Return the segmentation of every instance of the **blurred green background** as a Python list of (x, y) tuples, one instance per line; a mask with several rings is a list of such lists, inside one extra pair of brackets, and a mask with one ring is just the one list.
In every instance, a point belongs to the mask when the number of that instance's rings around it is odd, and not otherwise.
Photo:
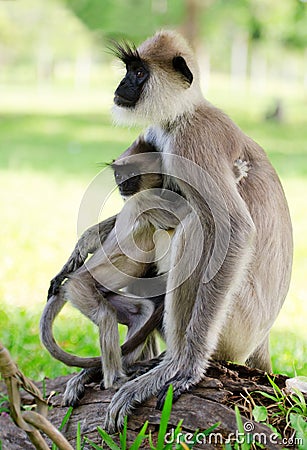
[[(299, 0), (134, 0), (43, 0), (0, 1), (0, 207), (2, 215), (0, 241), (1, 253), (0, 288), (0, 340), (7, 346), (22, 369), (35, 380), (68, 373), (73, 371), (51, 358), (39, 342), (38, 325), (50, 280), (58, 271), (69, 255), (77, 239), (77, 221), (80, 202), (87, 187), (100, 169), (100, 164), (116, 157), (134, 140), (140, 130), (114, 127), (110, 114), (113, 92), (123, 72), (107, 50), (109, 39), (125, 37), (138, 43), (161, 27), (176, 28), (188, 37), (196, 50), (201, 68), (203, 91), (209, 100), (226, 111), (247, 133), (264, 147), (281, 178), (290, 206), (294, 226), (295, 252), (292, 282), (288, 298), (272, 332), (271, 345), (274, 371), (290, 375), (307, 373), (307, 332), (306, 320), (307, 308), (307, 72), (307, 3)], [(83, 355), (98, 354), (96, 328), (67, 305), (55, 325), (56, 337), (65, 349)], [(121, 207), (119, 196), (114, 194), (101, 216), (111, 215)], [(101, 198), (114, 186), (109, 173), (101, 189)]]

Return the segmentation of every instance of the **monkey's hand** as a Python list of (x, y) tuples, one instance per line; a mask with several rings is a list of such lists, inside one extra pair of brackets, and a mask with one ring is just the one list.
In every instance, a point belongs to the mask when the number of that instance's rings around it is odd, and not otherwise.
[(47, 298), (48, 301), (53, 295), (57, 295), (63, 282), (67, 277), (70, 274), (74, 272), (83, 265), (86, 259), (90, 253), (94, 253), (103, 243), (115, 225), (116, 216), (112, 216), (104, 221), (94, 225), (88, 229), (82, 234), (69, 258), (59, 273), (51, 280)]
[(52, 279), (49, 287), (47, 297), (47, 301), (49, 301), (52, 296), (56, 296), (59, 293), (60, 287), (65, 278), (65, 276), (63, 277), (57, 275), (57, 276)]
[(72, 273), (84, 264), (84, 258), (81, 254), (79, 250), (76, 246), (73, 252), (67, 262), (63, 267), (61, 271), (51, 280), (49, 290), (48, 289), (47, 301), (53, 296), (58, 294), (61, 286), (68, 275)]

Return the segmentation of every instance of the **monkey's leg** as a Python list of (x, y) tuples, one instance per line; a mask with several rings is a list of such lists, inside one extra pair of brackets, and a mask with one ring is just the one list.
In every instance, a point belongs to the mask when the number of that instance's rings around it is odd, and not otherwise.
[[(160, 327), (164, 308), (164, 295), (161, 299), (162, 304), (158, 305), (156, 311), (145, 321), (148, 316), (148, 314), (142, 316), (141, 322), (138, 317), (138, 312), (139, 308), (144, 309), (144, 303), (147, 312), (152, 312), (153, 308), (153, 302), (148, 299), (140, 299), (125, 297), (111, 293), (108, 296), (108, 301), (110, 301), (117, 311), (118, 322), (127, 325), (132, 322), (138, 323), (142, 327), (133, 326), (135, 333), (130, 333), (131, 337), (127, 337), (125, 342), (121, 348), (123, 355), (129, 356), (129, 351), (135, 354), (131, 362), (148, 360), (153, 353), (155, 357), (159, 352), (154, 353), (156, 342), (156, 338), (153, 334), (153, 330)], [(64, 395), (64, 401), (67, 406), (75, 406), (83, 396), (85, 391), (85, 384), (94, 381), (101, 382), (101, 388), (104, 388), (103, 374), (102, 374), (101, 366), (84, 369), (78, 374), (73, 377), (68, 383)], [(137, 363), (134, 368), (126, 367), (129, 371), (129, 376), (134, 378), (139, 375), (148, 371), (158, 363), (159, 359), (147, 361), (143, 364)], [(146, 341), (146, 336), (154, 338), (150, 346)], [(136, 347), (138, 353), (133, 352)], [(77, 358), (72, 355), (71, 358)], [(145, 322), (143, 326), (143, 319)]]
[[(210, 357), (213, 353), (218, 343), (218, 338), (221, 331), (231, 303), (233, 292), (244, 277), (250, 251), (250, 237), (254, 230), (252, 222), (238, 217), (241, 229), (237, 229), (234, 222), (235, 232), (231, 232), (227, 255), (218, 273), (207, 283), (203, 279), (210, 257), (207, 249), (213, 248), (214, 235), (208, 233), (207, 242), (204, 242), (204, 251), (199, 261), (193, 260), (195, 252), (192, 240), (186, 240), (184, 247), (181, 226), (177, 228), (172, 245), (174, 252), (174, 269), (172, 274), (169, 278), (165, 304), (165, 324), (167, 349), (165, 358), (160, 365), (144, 375), (131, 382), (126, 383), (114, 396), (107, 412), (105, 426), (107, 430), (112, 431), (121, 427), (125, 416), (139, 403), (160, 392), (157, 405), (161, 406), (164, 400), (168, 386), (171, 382), (174, 387), (174, 398), (176, 399), (185, 391), (200, 381), (208, 366)], [(197, 235), (197, 222), (188, 216), (182, 223), (183, 228), (188, 236)], [(182, 266), (192, 274), (186, 281), (182, 280)], [(176, 270), (176, 264), (182, 257), (184, 261), (180, 269)]]
[(96, 288), (96, 282), (90, 273), (85, 272), (76, 276), (73, 274), (65, 284), (66, 297), (70, 300), (72, 304), (94, 323), (98, 326), (102, 361), (102, 366), (104, 377), (104, 383), (106, 388), (110, 387), (117, 379), (125, 376), (122, 369), (121, 354), (119, 343), (119, 338), (117, 316), (116, 311), (112, 306), (101, 294)]
[[(118, 379), (123, 379), (125, 375), (122, 367), (121, 350), (119, 344), (119, 340), (116, 309), (107, 300), (97, 289), (97, 282), (104, 286), (107, 281), (108, 289), (112, 291), (126, 286), (131, 281), (131, 277), (143, 276), (145, 265), (139, 262), (130, 259), (120, 251), (115, 230), (113, 230), (106, 241), (103, 249), (97, 250), (85, 267), (83, 266), (70, 276), (65, 285), (67, 298), (85, 315), (97, 325), (99, 329), (100, 343), (102, 359), (102, 366), (104, 378), (104, 387), (108, 388)], [(138, 247), (151, 252), (153, 247), (152, 236), (154, 231), (152, 226), (148, 224), (146, 232), (144, 227), (137, 233), (135, 233), (135, 242), (140, 245)], [(149, 315), (153, 313), (153, 305)]]
[[(154, 312), (155, 306), (154, 302), (149, 299), (132, 297), (113, 293), (109, 293), (106, 297), (116, 312), (118, 322), (127, 325), (128, 329), (125, 342), (129, 344), (129, 339), (136, 334), (136, 339), (134, 340), (135, 348), (133, 349), (131, 345), (129, 354), (127, 351), (129, 347), (121, 347), (123, 357), (122, 360), (124, 371), (133, 363), (141, 357), (145, 350), (145, 356), (153, 354), (152, 347), (155, 342), (155, 336), (153, 335), (154, 323), (150, 331), (150, 322)], [(145, 335), (145, 330), (143, 325), (149, 323), (148, 337)], [(101, 388), (105, 389), (105, 376), (101, 383)], [(118, 380), (120, 384), (125, 379), (121, 378), (122, 379)], [(151, 338), (150, 347), (147, 341)], [(138, 335), (140, 340), (139, 344), (137, 345)], [(138, 332), (142, 329), (144, 333), (142, 334)], [(111, 353), (109, 357), (113, 357)]]
[[(100, 260), (100, 264), (96, 265), (93, 269), (93, 274), (95, 278), (88, 272), (81, 269), (70, 276), (65, 285), (67, 298), (85, 315), (98, 326), (102, 359), (102, 366), (104, 379), (103, 384), (106, 388), (112, 385), (116, 381), (124, 378), (125, 374), (122, 368), (121, 351), (119, 344), (118, 325), (117, 326), (118, 315), (116, 309), (116, 304), (112, 305), (97, 289), (97, 275), (100, 279), (102, 274), (104, 275), (113, 288), (118, 288), (127, 284), (127, 278), (126, 274), (114, 269), (114, 266)], [(69, 398), (69, 402), (76, 403), (78, 398), (78, 391), (74, 392), (73, 389), (76, 385), (72, 385), (70, 390), (66, 390), (65, 398)], [(154, 307), (150, 301), (137, 300), (142, 308), (147, 304), (151, 309), (145, 316), (146, 318), (152, 314)], [(129, 266), (133, 275), (137, 273), (142, 273), (142, 265), (136, 263)], [(119, 259), (124, 265), (129, 263), (128, 258), (122, 255), (116, 261), (119, 265)], [(136, 306), (132, 304), (130, 308)], [(140, 322), (139, 327), (143, 324)]]
[[(115, 309), (117, 313), (117, 318), (119, 323), (126, 325), (128, 329), (125, 341), (121, 348), (123, 357), (123, 364), (126, 369), (137, 361), (148, 360), (158, 355), (158, 350), (157, 339), (154, 330), (161, 328), (164, 306), (164, 294), (153, 298), (147, 298), (132, 296), (125, 294), (116, 294), (111, 292), (106, 294), (106, 298)], [(98, 290), (103, 293), (104, 289), (97, 285)]]
[[(209, 280), (207, 270), (211, 263), (212, 252), (208, 252), (216, 241), (214, 235), (210, 235), (210, 226), (204, 244), (204, 252), (190, 280), (182, 284), (179, 289), (175, 290), (172, 299), (167, 304), (166, 317), (175, 317), (176, 328), (167, 339), (167, 345), (171, 347), (174, 355), (177, 349), (178, 364), (176, 373), (168, 381), (158, 395), (158, 408), (162, 408), (169, 385), (173, 384), (173, 398), (175, 402), (181, 394), (200, 381), (208, 368), (209, 361), (218, 347), (219, 339), (234, 301), (235, 295), (240, 290), (253, 257), (255, 230), (254, 224), (243, 201), (239, 199), (235, 209), (230, 212), (230, 230), (227, 252), (218, 271)], [(176, 317), (176, 312), (180, 307), (181, 294), (190, 295), (186, 287), (192, 290), (191, 281), (197, 286), (197, 291), (194, 304), (185, 302), (187, 308), (186, 313), (189, 319), (185, 332), (184, 339), (182, 339), (182, 325), (180, 325), (180, 317)], [(189, 230), (188, 235), (193, 235), (193, 229), (196, 224), (192, 221), (185, 226)], [(222, 243), (227, 231), (221, 227), (219, 239)], [(187, 254), (191, 254), (192, 249), (188, 240), (186, 247)], [(184, 346), (182, 353), (178, 354), (179, 342), (183, 342)], [(184, 359), (179, 361), (182, 354)], [(168, 333), (168, 328), (166, 324), (166, 333)]]
[(264, 371), (268, 373), (272, 373), (272, 368), (270, 355), (269, 348), (269, 336), (267, 336), (263, 343), (251, 354), (246, 362), (247, 365), (252, 368), (256, 368)]
[[(172, 307), (171, 304), (175, 293), (173, 288), (176, 281), (173, 270), (172, 279), (168, 281), (167, 293), (165, 300), (164, 326), (166, 333), (167, 350), (164, 358), (160, 364), (148, 372), (133, 380), (128, 382), (115, 394), (107, 411), (105, 424), (105, 428), (111, 432), (113, 432), (122, 426), (125, 415), (129, 414), (136, 405), (141, 403), (153, 395), (157, 394), (165, 385), (169, 380), (175, 376), (178, 370), (178, 365), (182, 367), (186, 367), (186, 363), (183, 359), (185, 328), (187, 327), (191, 313), (188, 309), (192, 309), (197, 292), (197, 286), (191, 276), (185, 283), (185, 288), (182, 292), (182, 296)], [(177, 229), (173, 238), (172, 244), (175, 248), (182, 249), (181, 224)], [(186, 259), (182, 265), (188, 270), (192, 258), (188, 258), (186, 253), (174, 259), (174, 267), (182, 257)]]
[[(67, 406), (75, 406), (83, 396), (85, 392), (85, 384), (93, 381), (97, 381), (101, 382), (101, 387), (104, 388), (104, 383), (101, 365), (96, 367), (84, 369), (70, 380), (67, 384), (64, 396), (64, 401)], [(119, 322), (126, 325), (133, 320), (137, 323), (137, 315), (139, 307), (146, 303), (151, 303), (147, 307), (148, 312), (152, 312), (153, 308), (151, 301), (146, 299), (125, 298), (115, 294), (110, 294), (111, 299), (113, 295), (113, 306), (118, 305), (117, 317)], [(143, 356), (142, 349), (144, 345), (144, 336), (150, 333), (158, 326), (161, 320), (163, 311), (163, 304), (162, 304), (152, 320), (148, 319), (146, 323), (133, 334), (132, 338), (127, 340), (122, 349), (122, 353), (127, 354), (138, 345), (140, 349), (137, 354)], [(146, 367), (136, 367), (135, 370), (139, 373), (148, 371), (151, 367), (147, 365)], [(72, 359), (77, 357), (71, 355)], [(144, 354), (144, 358), (148, 355)]]

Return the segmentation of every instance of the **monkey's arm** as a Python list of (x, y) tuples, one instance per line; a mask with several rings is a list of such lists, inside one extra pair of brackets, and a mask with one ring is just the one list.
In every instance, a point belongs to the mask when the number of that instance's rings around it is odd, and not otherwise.
[(68, 275), (75, 271), (82, 266), (84, 262), (90, 253), (94, 253), (105, 240), (114, 227), (117, 215), (116, 215), (90, 227), (84, 232), (78, 241), (71, 255), (59, 273), (51, 280), (47, 298), (48, 300), (53, 296), (58, 294), (61, 285)]

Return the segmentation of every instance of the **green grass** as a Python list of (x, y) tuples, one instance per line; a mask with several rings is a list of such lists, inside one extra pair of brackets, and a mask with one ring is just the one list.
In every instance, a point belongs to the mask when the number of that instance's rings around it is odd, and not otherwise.
[[(79, 93), (54, 89), (43, 97), (34, 90), (8, 87), (3, 93), (0, 109), (0, 205), (2, 216), (0, 241), (1, 255), (0, 290), (0, 339), (10, 350), (14, 358), (27, 375), (37, 380), (47, 376), (52, 377), (74, 371), (51, 358), (40, 344), (38, 333), (38, 322), (45, 302), (49, 281), (58, 271), (70, 253), (77, 239), (77, 222), (79, 205), (86, 188), (100, 169), (99, 163), (113, 159), (129, 145), (137, 134), (138, 130), (116, 128), (111, 121), (108, 108), (111, 103), (113, 86), (109, 80), (99, 92)], [(298, 91), (295, 96), (285, 93), (287, 120), (284, 125), (262, 121), (265, 109), (270, 105), (271, 97), (254, 95), (250, 92), (242, 93), (229, 92), (218, 80), (209, 92), (210, 100), (225, 109), (245, 131), (266, 149), (281, 178), (288, 198), (293, 219), (296, 245), (292, 283), (286, 303), (274, 327), (271, 342), (274, 371), (290, 374), (306, 374), (307, 339), (306, 334), (307, 292), (305, 277), (307, 270), (307, 242), (305, 236), (307, 225), (307, 147), (307, 128), (304, 119), (307, 115), (307, 107)], [(66, 306), (56, 324), (56, 336), (62, 346), (67, 350), (83, 355), (98, 354), (96, 328), (71, 307)], [(122, 205), (116, 194), (101, 213), (101, 218), (110, 215)], [(101, 188), (101, 198), (110, 190), (112, 175), (109, 171)]]

